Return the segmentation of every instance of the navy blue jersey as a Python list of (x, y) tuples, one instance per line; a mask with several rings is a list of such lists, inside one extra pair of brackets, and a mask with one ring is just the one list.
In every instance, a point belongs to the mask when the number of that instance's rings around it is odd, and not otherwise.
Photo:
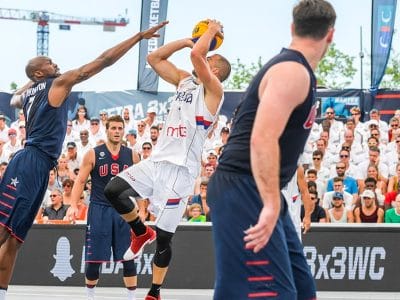
[[(254, 78), (250, 84), (244, 96), (243, 100), (238, 107), (233, 122), (232, 130), (227, 143), (219, 160), (218, 170), (247, 174), (252, 174), (250, 159), (250, 139), (254, 121), (259, 103), (258, 91), (260, 83), (264, 75), (273, 65), (287, 61), (293, 61), (302, 64), (308, 71), (310, 75), (310, 85), (309, 92), (304, 102), (293, 111), (283, 132), (279, 140), (281, 164), (280, 165), (280, 188), (283, 188), (290, 180), (294, 174), (297, 167), (298, 156), (302, 153), (316, 114), (315, 98), (316, 80), (313, 71), (304, 57), (300, 52), (293, 50), (284, 48), (280, 53), (269, 61), (259, 72)], [(271, 110), (270, 114), (275, 113)]]
[(26, 91), (23, 101), (23, 110), (27, 122), (26, 127), (26, 145), (33, 146), (37, 148), (54, 160), (58, 159), (62, 150), (62, 145), (65, 137), (67, 124), (67, 98), (60, 107), (54, 107), (49, 104), (48, 97), (48, 93), (53, 81), (56, 78), (52, 78), (37, 82), (30, 88)]
[(104, 143), (94, 148), (95, 154), (95, 163), (94, 167), (91, 172), (92, 188), (90, 197), (90, 201), (103, 204), (108, 206), (112, 206), (111, 205), (104, 195), (104, 189), (106, 185), (112, 178), (125, 169), (133, 164), (132, 155), (132, 149), (123, 146), (122, 145), (118, 155), (113, 156)]

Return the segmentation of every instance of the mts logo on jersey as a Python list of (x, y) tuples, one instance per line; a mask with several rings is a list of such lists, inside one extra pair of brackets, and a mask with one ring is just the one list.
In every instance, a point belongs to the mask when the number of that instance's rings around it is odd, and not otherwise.
[(183, 125), (179, 125), (175, 127), (173, 126), (169, 126), (168, 125), (166, 133), (167, 135), (168, 136), (180, 138), (178, 137), (186, 137), (187, 135), (187, 127)]
[[(113, 176), (115, 176), (123, 170), (120, 170), (120, 165), (117, 163), (112, 163), (110, 164), (104, 164), (99, 166), (99, 175), (102, 177), (108, 176), (110, 174)], [(124, 165), (122, 169), (124, 169), (128, 168), (128, 165)]]

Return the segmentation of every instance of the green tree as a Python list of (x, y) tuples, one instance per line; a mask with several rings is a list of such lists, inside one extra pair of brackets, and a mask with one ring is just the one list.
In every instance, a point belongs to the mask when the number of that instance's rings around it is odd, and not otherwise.
[(318, 82), (318, 86), (323, 86), (328, 88), (339, 89), (347, 87), (351, 84), (354, 76), (357, 70), (353, 65), (354, 56), (350, 56), (337, 49), (335, 43), (332, 43), (327, 52), (325, 56), (321, 61), (318, 66), (315, 72)]
[(383, 78), (379, 87), (380, 88), (382, 88), (399, 89), (400, 85), (400, 54), (398, 53), (393, 49), (391, 49), (391, 54), (386, 68), (384, 77)]
[(246, 65), (241, 62), (239, 58), (237, 58), (236, 62), (232, 64), (232, 72), (227, 84), (225, 88), (231, 89), (242, 90), (246, 89), (254, 75), (258, 72), (263, 65), (262, 61), (260, 56), (255, 64), (253, 61), (250, 65)]
[(14, 81), (10, 83), (10, 89), (13, 91), (15, 91), (17, 88), (18, 87), (16, 83)]

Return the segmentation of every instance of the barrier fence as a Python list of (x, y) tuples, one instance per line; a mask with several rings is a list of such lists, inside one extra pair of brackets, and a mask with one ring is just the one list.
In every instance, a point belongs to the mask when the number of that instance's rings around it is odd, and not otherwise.
[[(398, 237), (400, 232), (400, 225), (374, 225), (357, 224), (341, 226), (322, 225), (318, 224), (307, 234), (303, 236), (304, 251), (319, 291), (381, 291), (400, 292), (400, 285), (396, 283), (400, 262)], [(11, 284), (22, 285), (53, 285), (82, 286), (84, 282), (84, 247), (85, 225), (34, 225), (19, 254)], [(212, 289), (214, 278), (214, 258), (211, 228), (210, 224), (180, 225), (173, 239), (173, 256), (164, 287), (174, 289)], [(145, 248), (144, 252), (136, 261), (139, 287), (148, 287), (151, 283), (151, 267), (155, 243)], [(99, 286), (122, 286), (122, 264), (112, 262), (102, 264)]]

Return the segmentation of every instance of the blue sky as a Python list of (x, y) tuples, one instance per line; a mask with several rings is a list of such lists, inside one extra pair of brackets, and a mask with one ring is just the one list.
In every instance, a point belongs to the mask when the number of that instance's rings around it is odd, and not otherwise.
[[(289, 45), (290, 37), (291, 12), (296, 0), (251, 0), (243, 1), (221, 0), (169, 0), (168, 15), (169, 24), (166, 30), (165, 42), (189, 36), (193, 27), (199, 20), (207, 18), (217, 18), (224, 24), (225, 40), (218, 52), (233, 62), (238, 58), (245, 64), (256, 62), (259, 56), (265, 62), (284, 46)], [(65, 15), (102, 18), (123, 15), (127, 9), (130, 24), (126, 27), (118, 28), (113, 33), (103, 32), (101, 26), (73, 25), (70, 31), (58, 30), (58, 24), (50, 24), (49, 56), (58, 64), (62, 72), (82, 65), (97, 57), (105, 50), (139, 31), (140, 21), (141, 0), (20, 0), (0, 0), (0, 8), (12, 8), (34, 10), (44, 10)], [(21, 87), (27, 80), (24, 73), (25, 63), (36, 54), (36, 24), (28, 21), (0, 20), (1, 43), (0, 58), (1, 71), (0, 82), (0, 90), (8, 92), (10, 83), (14, 81)], [(359, 55), (360, 49), (360, 25), (363, 29), (363, 47), (370, 53), (370, 38), (371, 0), (332, 0), (338, 16), (336, 26), (335, 41), (339, 49), (355, 58), (354, 65), (358, 70), (360, 65)], [(110, 91), (136, 88), (137, 73), (138, 47), (134, 48), (117, 63), (89, 80), (76, 86), (73, 90), (96, 91)], [(190, 70), (189, 50), (185, 49), (170, 59), (180, 68)], [(172, 91), (173, 87), (160, 80), (159, 91)], [(358, 73), (351, 87), (360, 88), (360, 78)], [(393, 39), (393, 47), (398, 49), (398, 37)]]

